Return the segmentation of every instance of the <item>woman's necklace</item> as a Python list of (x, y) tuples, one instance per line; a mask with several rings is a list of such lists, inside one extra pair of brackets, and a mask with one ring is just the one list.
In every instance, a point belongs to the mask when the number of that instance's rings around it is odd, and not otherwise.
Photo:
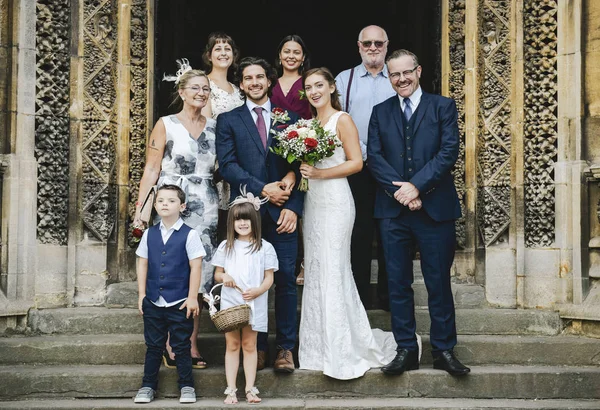
[(337, 111), (334, 111), (330, 113), (323, 117), (323, 119), (320, 119), (318, 116), (317, 118), (319, 122), (319, 123), (322, 127), (326, 125), (328, 121), (331, 117)]

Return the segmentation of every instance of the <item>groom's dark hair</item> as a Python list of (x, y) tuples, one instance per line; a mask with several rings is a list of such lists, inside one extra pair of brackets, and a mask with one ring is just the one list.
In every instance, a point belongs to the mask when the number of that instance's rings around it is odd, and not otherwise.
[[(252, 65), (257, 65), (263, 68), (270, 83), (268, 91), (268, 96), (271, 98), (272, 90), (278, 79), (276, 70), (264, 59), (259, 57), (244, 57), (240, 62), (236, 70), (235, 75), (235, 80), (238, 86), (242, 83), (244, 69)], [(245, 98), (246, 96), (243, 90), (240, 90)]]

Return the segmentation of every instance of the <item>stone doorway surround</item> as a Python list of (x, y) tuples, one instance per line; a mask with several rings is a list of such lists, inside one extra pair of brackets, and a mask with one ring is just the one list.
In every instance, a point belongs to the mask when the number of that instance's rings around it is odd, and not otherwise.
[[(134, 253), (128, 230), (143, 166), (146, 139), (154, 122), (154, 0), (0, 0), (0, 166), (2, 203), (0, 294), (0, 328), (22, 327), (28, 307), (103, 305), (109, 283), (134, 281), (133, 265)], [(598, 219), (590, 218), (597, 182), (583, 175), (595, 175), (589, 164), (600, 157), (600, 147), (589, 143), (593, 128), (582, 125), (599, 114), (584, 110), (584, 98), (593, 99), (598, 86), (587, 84), (585, 74), (597, 70), (583, 61), (598, 61), (595, 35), (584, 31), (600, 12), (600, 6), (591, 1), (513, 0), (442, 0), (442, 93), (457, 100), (462, 151), (454, 173), (465, 216), (457, 222), (459, 249), (455, 264), (454, 281), (484, 285), (488, 305), (504, 308), (555, 308), (582, 305), (599, 279), (590, 275), (590, 233), (598, 232)], [(585, 104), (597, 107), (596, 99)]]

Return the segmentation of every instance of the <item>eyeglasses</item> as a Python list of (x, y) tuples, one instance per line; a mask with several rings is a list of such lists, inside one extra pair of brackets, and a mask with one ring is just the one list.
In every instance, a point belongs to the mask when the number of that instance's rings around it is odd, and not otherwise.
[(395, 81), (401, 78), (401, 76), (404, 76), (406, 78), (412, 75), (414, 72), (419, 66), (418, 65), (413, 68), (414, 69), (408, 70), (406, 70), (400, 73), (401, 72), (397, 72), (391, 73), (389, 75), (390, 79)]
[(190, 89), (194, 92), (197, 93), (201, 91), (204, 93), (208, 94), (211, 91), (209, 87), (202, 87), (196, 86), (192, 86), (190, 87), (185, 87), (186, 89)]
[(368, 49), (369, 48), (374, 44), (377, 49), (382, 48), (388, 41), (389, 40), (381, 41), (374, 41), (369, 40), (365, 41), (359, 41), (363, 47)]

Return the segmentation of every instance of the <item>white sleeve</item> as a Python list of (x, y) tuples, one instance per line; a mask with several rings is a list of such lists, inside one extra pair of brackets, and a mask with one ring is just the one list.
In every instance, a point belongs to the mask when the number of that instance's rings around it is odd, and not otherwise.
[(144, 232), (142, 237), (139, 243), (136, 251), (136, 255), (139, 257), (143, 258), (148, 259), (148, 251), (147, 238), (149, 229), (146, 229)]
[(205, 257), (203, 256), (207, 255), (199, 235), (195, 229), (191, 229), (188, 235), (186, 242), (186, 250), (188, 255), (188, 259), (191, 260), (201, 257)]
[(276, 272), (279, 268), (278, 260), (276, 252), (272, 244), (267, 241), (263, 240), (263, 244), (265, 259), (264, 264), (265, 262), (265, 270), (273, 269)]
[(211, 264), (216, 267), (224, 267), (225, 263), (226, 252), (225, 249), (226, 242), (224, 239), (218, 247), (211, 260)]

